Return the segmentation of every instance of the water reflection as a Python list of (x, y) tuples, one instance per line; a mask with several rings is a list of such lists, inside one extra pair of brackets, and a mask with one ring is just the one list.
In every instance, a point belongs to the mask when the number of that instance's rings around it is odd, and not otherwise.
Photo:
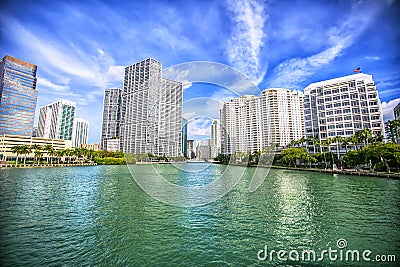
[[(216, 265), (249, 266), (260, 265), (256, 253), (267, 244), (274, 249), (309, 249), (322, 250), (333, 244), (340, 238), (345, 238), (351, 248), (370, 249), (377, 253), (390, 253), (398, 255), (400, 248), (400, 181), (362, 177), (333, 176), (316, 173), (271, 170), (261, 187), (250, 194), (248, 187), (255, 169), (239, 167), (233, 171), (244, 171), (243, 177), (229, 193), (212, 203), (195, 207), (180, 207), (168, 205), (153, 199), (136, 184), (126, 166), (96, 166), (77, 168), (22, 169), (0, 170), (0, 258), (10, 266), (38, 265), (155, 266), (201, 266)], [(169, 181), (185, 186), (208, 184), (225, 171), (223, 167), (213, 165), (207, 168), (202, 176), (198, 173), (172, 169), (164, 165), (157, 165), (158, 171), (167, 175)], [(142, 166), (137, 166), (137, 172), (146, 174)], [(202, 197), (213, 196), (211, 191)], [(363, 266), (361, 262), (355, 265)]]

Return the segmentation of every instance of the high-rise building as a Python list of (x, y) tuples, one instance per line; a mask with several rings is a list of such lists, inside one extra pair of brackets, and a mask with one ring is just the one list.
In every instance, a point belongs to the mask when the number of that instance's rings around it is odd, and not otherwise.
[(188, 156), (189, 159), (192, 159), (196, 157), (194, 142), (195, 141), (191, 139), (189, 140), (188, 138), (187, 142), (187, 146)]
[(394, 118), (396, 119), (400, 119), (400, 102), (399, 105), (398, 103), (394, 109)]
[(76, 103), (66, 100), (59, 100), (55, 102), (47, 105), (40, 108), (38, 131), (40, 137), (56, 139), (68, 140), (72, 140), (72, 134), (74, 117), (75, 115)]
[(34, 126), (32, 132), (32, 137), (39, 137), (38, 131), (38, 127), (36, 126)]
[(78, 148), (83, 144), (87, 144), (88, 140), (88, 136), (89, 122), (81, 118), (75, 118), (73, 122), (72, 141), (72, 146), (76, 148)]
[(162, 78), (162, 63), (154, 59), (148, 58), (125, 68), (124, 86), (122, 94), (122, 101), (121, 138), (120, 144), (121, 150), (125, 153), (132, 153), (136, 154), (151, 153), (158, 156), (164, 155), (173, 157), (182, 155), (182, 139), (181, 135), (182, 115), (182, 102), (183, 90), (182, 83), (175, 81)]
[(302, 93), (298, 91), (290, 91), (289, 89), (277, 88), (272, 88), (262, 91), (260, 99), (261, 103), (262, 133), (263, 146), (276, 146), (283, 147), (290, 143), (293, 140), (301, 139), (304, 135), (303, 97), (304, 97)]
[(221, 137), (220, 124), (219, 120), (214, 119), (212, 122), (211, 127), (211, 158), (214, 158), (218, 156), (219, 153), (220, 155), (221, 149)]
[(225, 154), (230, 154), (234, 151), (240, 151), (244, 152), (251, 151), (257, 151), (262, 149), (261, 132), (261, 121), (260, 100), (258, 97), (251, 95), (245, 95), (238, 98), (234, 98), (229, 102), (225, 102), (220, 112), (221, 129), (221, 152)]
[(234, 151), (246, 152), (251, 151), (259, 151), (271, 146), (285, 146), (293, 140), (299, 139), (304, 135), (303, 116), (303, 96), (301, 92), (291, 91), (287, 89), (277, 88), (271, 88), (263, 91), (260, 97), (246, 95), (232, 100), (224, 104), (220, 112), (221, 124), (221, 145), (222, 153), (226, 154), (230, 154)]
[(121, 109), (122, 93), (122, 89), (118, 88), (110, 88), (105, 90), (103, 104), (102, 131), (101, 136), (101, 149), (111, 151), (119, 151), (119, 144), (121, 116)]
[(13, 57), (6, 55), (0, 62), (0, 134), (13, 134), (18, 135), (31, 136), (33, 127), (36, 105), (37, 102), (36, 77), (37, 66)]
[(183, 156), (187, 158), (188, 157), (187, 140), (187, 123), (188, 123), (187, 119), (183, 118), (182, 119), (182, 150)]
[(197, 142), (196, 151), (196, 156), (198, 159), (205, 160), (211, 159), (211, 140), (209, 139), (205, 139)]
[(377, 90), (371, 75), (365, 74), (355, 74), (311, 84), (304, 89), (304, 103), (305, 133), (307, 138), (317, 138), (325, 141), (328, 137), (332, 138), (336, 136), (348, 137), (363, 129), (371, 129), (374, 135), (384, 135), (384, 128), (381, 105)]

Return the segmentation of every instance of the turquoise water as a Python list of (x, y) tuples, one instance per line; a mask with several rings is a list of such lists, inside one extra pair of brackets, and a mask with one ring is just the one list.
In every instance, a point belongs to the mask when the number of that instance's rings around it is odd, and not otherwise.
[[(322, 261), (278, 260), (276, 254), (273, 259), (259, 260), (256, 254), (267, 245), (269, 250), (302, 250), (311, 249), (319, 252), (330, 247), (337, 249), (337, 239), (347, 240), (347, 249), (372, 250), (371, 258), (376, 255), (396, 255), (396, 262), (381, 263), (381, 266), (400, 266), (400, 181), (387, 179), (349, 176), (334, 176), (326, 174), (279, 170), (271, 170), (261, 187), (252, 193), (248, 193), (248, 185), (255, 169), (249, 168), (234, 189), (219, 200), (203, 206), (190, 208), (171, 206), (155, 200), (142, 191), (131, 176), (127, 166), (94, 166), (90, 167), (74, 167), (0, 170), (0, 254), (1, 266), (80, 266), (84, 265), (107, 266), (274, 266), (278, 265), (291, 266), (341, 266), (345, 265), (368, 266), (378, 262), (330, 261), (327, 257)], [(225, 167), (220, 165), (202, 166), (202, 171), (187, 172), (168, 165), (157, 165), (156, 169), (174, 183), (186, 186), (208, 183), (215, 179), (212, 174), (221, 173)], [(185, 165), (189, 170), (193, 165)]]

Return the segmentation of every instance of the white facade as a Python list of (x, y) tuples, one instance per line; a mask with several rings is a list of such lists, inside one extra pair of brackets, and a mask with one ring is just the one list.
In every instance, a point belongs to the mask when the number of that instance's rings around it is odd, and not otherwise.
[(352, 135), (356, 132), (367, 128), (372, 130), (374, 135), (384, 135), (384, 128), (381, 105), (377, 90), (371, 75), (365, 74), (355, 74), (334, 79), (313, 83), (306, 87), (304, 91), (305, 98), (304, 101), (305, 133), (307, 138), (317, 137), (321, 140), (337, 136), (348, 137)]
[(81, 118), (75, 118), (73, 123), (72, 142), (72, 146), (76, 148), (79, 148), (81, 144), (87, 144), (88, 140), (88, 138), (89, 122)]
[(211, 155), (211, 139), (205, 139), (197, 142), (196, 151), (196, 156), (198, 159), (207, 160), (212, 158)]
[(248, 95), (233, 99), (230, 102), (224, 103), (223, 107), (220, 112), (221, 124), (221, 143), (222, 153), (229, 154), (234, 151), (249, 152), (260, 151), (267, 147), (278, 145), (279, 146), (285, 146), (293, 140), (300, 139), (304, 134), (303, 107), (303, 96), (301, 92), (291, 91), (287, 89), (277, 88), (272, 88), (263, 91), (260, 97), (252, 96)]
[(117, 137), (116, 139), (106, 139), (105, 141), (105, 145), (102, 149), (113, 152), (119, 151), (120, 149), (119, 144), (120, 146), (120, 141)]
[(298, 91), (290, 91), (289, 89), (277, 88), (271, 88), (263, 91), (261, 97), (262, 129), (262, 134), (263, 146), (275, 146), (283, 147), (290, 143), (293, 140), (301, 139), (304, 135), (303, 97), (304, 97), (302, 93)]
[[(107, 150), (107, 140), (113, 140), (118, 139), (120, 135), (121, 106), (122, 89), (118, 88), (107, 88), (105, 90), (103, 104), (102, 128), (101, 137), (101, 149)], [(116, 151), (120, 150), (118, 148)], [(112, 141), (110, 142), (116, 142)]]
[(224, 103), (223, 107), (220, 112), (221, 126), (221, 152), (228, 155), (234, 151), (240, 151), (244, 152), (251, 151), (257, 151), (262, 149), (260, 100), (258, 97), (251, 95), (246, 95), (233, 99), (229, 102)]
[(194, 142), (194, 140), (187, 140), (187, 146), (188, 158), (192, 159), (193, 158), (196, 156)]
[(400, 119), (400, 102), (394, 109), (393, 111), (394, 113), (394, 119)]
[(129, 66), (125, 68), (124, 88), (122, 94), (122, 110), (120, 134), (121, 138), (120, 147), (124, 153), (132, 153), (136, 154), (151, 153), (157, 156), (170, 156), (174, 157), (182, 155), (182, 141), (181, 134), (183, 89), (182, 83), (166, 79), (161, 77), (162, 66), (160, 61), (149, 58)]
[(39, 120), (38, 129), (38, 134), (40, 137), (47, 138), (67, 140), (72, 140), (72, 134), (74, 117), (75, 115), (76, 103), (71, 101), (65, 100), (60, 100), (53, 103), (47, 105), (40, 108)]
[(220, 124), (219, 120), (214, 119), (212, 122), (211, 127), (211, 158), (214, 158), (218, 156), (221, 152), (221, 137)]

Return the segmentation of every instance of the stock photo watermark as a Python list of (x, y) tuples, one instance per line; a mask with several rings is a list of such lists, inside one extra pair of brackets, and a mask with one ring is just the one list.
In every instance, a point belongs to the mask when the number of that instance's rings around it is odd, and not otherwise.
[(338, 239), (334, 248), (330, 246), (326, 249), (318, 251), (312, 249), (298, 250), (283, 250), (271, 249), (265, 244), (264, 249), (258, 250), (257, 257), (259, 261), (285, 261), (308, 262), (320, 262), (324, 261), (337, 262), (396, 262), (396, 255), (392, 254), (374, 254), (372, 250), (367, 250), (349, 249), (347, 241), (344, 239)]

